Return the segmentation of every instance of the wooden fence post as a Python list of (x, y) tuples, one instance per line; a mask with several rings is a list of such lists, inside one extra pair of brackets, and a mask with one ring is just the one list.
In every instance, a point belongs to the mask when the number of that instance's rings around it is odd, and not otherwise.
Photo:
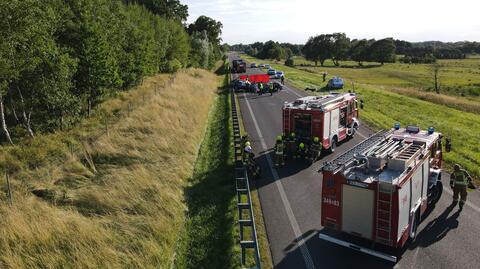
[(6, 176), (7, 185), (8, 191), (8, 196), (9, 204), (12, 205), (13, 205), (13, 200), (11, 188), (10, 180), (8, 171), (7, 170), (5, 174)]

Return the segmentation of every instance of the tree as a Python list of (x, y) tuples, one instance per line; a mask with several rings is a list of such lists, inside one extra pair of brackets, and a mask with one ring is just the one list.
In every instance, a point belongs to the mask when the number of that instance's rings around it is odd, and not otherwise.
[(339, 61), (341, 60), (345, 60), (348, 58), (348, 54), (350, 46), (350, 39), (344, 34), (346, 33), (335, 33), (331, 35), (332, 41), (333, 42), (331, 54), (333, 62), (334, 62), (335, 66), (340, 66)]
[(223, 27), (222, 23), (206, 16), (201, 16), (196, 19), (194, 23), (193, 23), (188, 26), (188, 30), (189, 34), (193, 34), (195, 32), (201, 32), (206, 31), (209, 41), (219, 46), (221, 41), (222, 27)]
[(386, 62), (394, 62), (395, 60), (395, 46), (394, 42), (392, 38), (386, 38), (374, 42), (369, 48), (368, 52), (369, 58), (369, 60), (379, 62), (383, 65)]
[(192, 41), (191, 45), (192, 49), (191, 54), (191, 62), (194, 67), (209, 68), (210, 63), (209, 58), (213, 56), (212, 46), (209, 41), (206, 31), (200, 32), (194, 32), (191, 37)]
[[(221, 56), (221, 47), (220, 47), (222, 28), (223, 26), (221, 22), (216, 21), (213, 19), (206, 16), (199, 16), (196, 21), (188, 26), (188, 31), (192, 37), (192, 59), (196, 58), (197, 62), (193, 64), (205, 68), (209, 68), (213, 67), (215, 63)], [(198, 58), (200, 58), (201, 62), (198, 62)]]
[(283, 58), (285, 58), (285, 53), (284, 49), (277, 44), (275, 44), (273, 48), (269, 50), (269, 52), (268, 54), (270, 59), (276, 59), (274, 60), (279, 61)]
[(365, 39), (357, 41), (356, 41), (351, 48), (349, 52), (351, 59), (357, 62), (359, 66), (362, 66), (364, 61), (368, 61), (368, 50), (370, 45), (368, 41)]
[(432, 69), (434, 84), (434, 89), (437, 94), (440, 94), (440, 88), (439, 73), (442, 67), (440, 64), (435, 63), (434, 65), (433, 63), (431, 67)]
[(319, 61), (322, 67), (325, 60), (332, 57), (333, 46), (333, 42), (332, 35), (327, 35), (323, 34), (314, 37), (310, 37), (309, 39), (303, 48), (302, 51), (308, 61), (309, 60), (314, 61), (316, 66)]
[[(14, 89), (13, 83), (18, 80), (22, 73), (35, 68), (39, 63), (40, 48), (44, 48), (49, 39), (49, 33), (48, 14), (42, 9), (43, 5), (37, 1), (31, 0), (13, 0), (11, 1), (0, 1), (0, 16), (2, 19), (2, 27), (0, 27), (0, 68), (0, 124), (7, 141), (12, 144), (13, 143), (9, 132), (6, 118), (5, 99), (7, 95), (11, 96)], [(28, 121), (28, 118), (24, 118), (23, 121)]]
[(294, 67), (295, 65), (294, 60), (292, 58), (288, 58), (285, 62), (285, 65), (290, 67)]
[(188, 6), (181, 4), (179, 0), (124, 0), (125, 3), (129, 4), (133, 3), (137, 3), (143, 5), (156, 15), (162, 16), (168, 19), (173, 19), (182, 22), (186, 21), (188, 17)]

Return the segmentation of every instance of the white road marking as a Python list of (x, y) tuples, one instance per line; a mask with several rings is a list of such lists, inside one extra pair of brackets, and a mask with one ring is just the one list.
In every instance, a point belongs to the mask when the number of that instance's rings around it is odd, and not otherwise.
[[(307, 268), (312, 269), (316, 269), (312, 259), (304, 238), (303, 237), (297, 221), (294, 215), (293, 211), (289, 202), (282, 184), (279, 178), (277, 171), (273, 167), (273, 162), (270, 155), (266, 154), (266, 159), (271, 172), (274, 178), (275, 184), (279, 192), (280, 196), (291, 226), (297, 240), (299, 247)], [(246, 95), (244, 92), (244, 100), (245, 100), (252, 119), (257, 133), (259, 137), (263, 151), (267, 151), (268, 149), (251, 107)]]
[[(480, 213), (480, 208), (472, 203), (468, 201), (466, 203), (467, 207), (468, 206), (478, 213)], [(453, 192), (450, 188), (449, 190), (446, 186), (443, 186), (443, 188), (446, 192), (452, 196), (453, 196)]]

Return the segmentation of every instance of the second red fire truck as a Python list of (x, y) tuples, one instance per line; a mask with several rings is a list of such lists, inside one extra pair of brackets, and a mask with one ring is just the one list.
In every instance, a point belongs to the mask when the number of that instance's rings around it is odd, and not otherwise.
[(283, 107), (283, 131), (286, 136), (294, 132), (299, 142), (310, 145), (314, 137), (318, 137), (324, 150), (334, 151), (338, 143), (348, 138), (353, 136), (359, 127), (359, 123), (358, 118), (359, 114), (356, 94), (352, 93), (331, 93), (326, 95), (302, 97), (290, 103), (286, 103)]
[[(442, 154), (442, 135), (431, 128), (427, 131), (421, 131), (418, 127), (410, 126), (402, 128), (397, 125), (393, 130), (383, 131), (371, 136), (345, 153), (323, 166), (321, 221), (327, 232), (332, 231), (341, 232), (336, 236), (331, 236), (320, 232), (320, 238), (350, 248), (395, 262), (396, 256), (383, 253), (370, 248), (352, 242), (357, 239), (397, 249), (403, 247), (409, 239), (415, 239), (418, 225), (428, 208), (437, 202), (442, 192), (441, 174)], [(350, 236), (352, 240), (339, 239), (345, 235)]]

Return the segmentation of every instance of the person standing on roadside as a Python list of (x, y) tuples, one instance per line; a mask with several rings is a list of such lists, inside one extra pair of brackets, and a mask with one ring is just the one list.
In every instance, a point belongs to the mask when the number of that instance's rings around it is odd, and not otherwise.
[(450, 185), (453, 189), (453, 199), (452, 204), (456, 204), (459, 200), (459, 196), (460, 194), (459, 210), (461, 211), (462, 210), (467, 198), (467, 186), (472, 183), (472, 179), (471, 177), (466, 170), (462, 169), (461, 168), (459, 164), (455, 164), (454, 166), (454, 170), (450, 177)]

